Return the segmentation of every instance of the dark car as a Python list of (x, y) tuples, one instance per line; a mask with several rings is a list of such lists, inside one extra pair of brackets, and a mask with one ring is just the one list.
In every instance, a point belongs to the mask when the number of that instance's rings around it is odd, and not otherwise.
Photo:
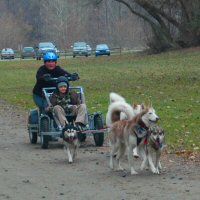
[(22, 51), (21, 57), (22, 59), (27, 58), (31, 58), (35, 59), (36, 58), (36, 54), (34, 48), (32, 47), (24, 47)]
[(89, 57), (87, 56), (91, 55), (91, 47), (85, 42), (75, 42), (73, 46), (73, 57), (76, 57), (77, 55), (80, 56), (84, 56)]
[(106, 45), (108, 44), (98, 44), (96, 47), (95, 56), (99, 56), (104, 55), (110, 56), (110, 50), (108, 46)]
[(41, 60), (41, 59), (45, 53), (50, 52), (54, 52), (59, 58), (58, 52), (59, 54), (59, 51), (55, 45), (51, 42), (43, 42), (39, 43), (39, 44), (37, 48), (36, 56), (37, 60)]
[(1, 54), (1, 59), (14, 59), (15, 58), (15, 54), (13, 49), (9, 48), (4, 48), (6, 49), (2, 49)]

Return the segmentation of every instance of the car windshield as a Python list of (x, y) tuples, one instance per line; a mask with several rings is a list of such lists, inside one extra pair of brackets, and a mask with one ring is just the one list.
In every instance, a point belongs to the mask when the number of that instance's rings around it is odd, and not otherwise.
[(47, 43), (49, 42), (45, 43), (41, 43), (39, 44), (39, 48), (54, 48), (55, 46), (51, 43)]
[(25, 52), (33, 52), (35, 50), (31, 47), (26, 47), (22, 50)]
[(74, 43), (74, 47), (86, 47), (86, 43), (84, 42), (80, 42), (78, 43)]
[(14, 51), (12, 49), (8, 48), (7, 49), (3, 49), (2, 52), (3, 53), (14, 53)]
[(96, 48), (97, 50), (104, 49), (108, 49), (108, 46), (105, 44), (101, 44), (103, 45), (97, 45)]

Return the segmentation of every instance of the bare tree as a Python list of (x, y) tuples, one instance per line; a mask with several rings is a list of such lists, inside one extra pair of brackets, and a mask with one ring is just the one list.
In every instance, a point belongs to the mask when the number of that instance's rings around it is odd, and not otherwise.
[(0, 46), (1, 48), (10, 47), (17, 49), (18, 45), (21, 44), (26, 41), (27, 35), (31, 30), (31, 26), (28, 25), (24, 23), (21, 23), (21, 21), (15, 17), (12, 13), (10, 13), (6, 5), (2, 0), (0, 3), (0, 13), (1, 11), (0, 20)]
[[(200, 1), (198, 0), (189, 1), (185, 0), (125, 0), (112, 0), (124, 5), (130, 10), (133, 14), (138, 16), (147, 22), (151, 27), (154, 34), (154, 39), (149, 45), (157, 51), (161, 51), (169, 48), (176, 47), (194, 46), (200, 44), (200, 14), (199, 16), (200, 10)], [(170, 29), (175, 28), (178, 34), (174, 34)], [(99, 4), (105, 0), (96, 0), (96, 3)]]

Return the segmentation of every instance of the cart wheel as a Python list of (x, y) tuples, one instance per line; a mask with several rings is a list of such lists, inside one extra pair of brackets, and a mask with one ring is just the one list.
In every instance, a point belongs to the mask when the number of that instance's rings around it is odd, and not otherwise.
[(36, 144), (37, 142), (37, 137), (38, 139), (37, 132), (33, 132), (29, 131), (29, 135), (30, 143), (32, 144)]
[[(29, 139), (31, 144), (36, 144), (37, 143), (37, 139), (38, 137), (37, 132), (31, 132), (30, 128), (29, 130)], [(31, 115), (29, 115), (28, 119), (28, 123), (31, 124)]]
[[(48, 119), (44, 118), (40, 120), (42, 121), (41, 122), (40, 126), (41, 126), (40, 128), (41, 132), (49, 132), (49, 123)], [(41, 142), (41, 146), (43, 149), (47, 149), (49, 145), (49, 143), (50, 137), (47, 135), (41, 135), (41, 139), (40, 137)]]
[[(94, 133), (94, 139), (96, 146), (102, 146), (104, 141), (104, 132), (97, 132), (99, 133)], [(96, 130), (103, 128), (103, 121), (100, 115), (99, 115), (95, 117), (94, 120), (94, 126)]]
[(79, 142), (84, 142), (86, 139), (86, 134), (84, 133), (78, 132), (78, 134), (77, 134)]

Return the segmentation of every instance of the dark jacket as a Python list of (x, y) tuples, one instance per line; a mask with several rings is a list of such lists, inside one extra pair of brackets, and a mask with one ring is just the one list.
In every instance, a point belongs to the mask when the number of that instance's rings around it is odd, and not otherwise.
[(58, 77), (67, 75), (70, 76), (71, 74), (63, 69), (59, 66), (56, 66), (55, 69), (51, 70), (48, 70), (45, 65), (44, 65), (40, 67), (37, 72), (36, 76), (36, 80), (37, 80), (35, 85), (33, 89), (33, 94), (34, 94), (38, 95), (42, 97), (43, 96), (42, 92), (42, 88), (47, 87), (56, 87), (56, 83), (53, 81), (45, 81), (45, 79), (43, 77), (44, 74), (51, 74), (49, 75), (53, 78), (58, 78)]
[(66, 111), (68, 110), (68, 106), (71, 105), (78, 105), (82, 102), (80, 102), (80, 98), (79, 94), (74, 91), (70, 91), (69, 93), (62, 95), (56, 90), (52, 95), (50, 98), (50, 101), (53, 107), (54, 106), (59, 105)]

